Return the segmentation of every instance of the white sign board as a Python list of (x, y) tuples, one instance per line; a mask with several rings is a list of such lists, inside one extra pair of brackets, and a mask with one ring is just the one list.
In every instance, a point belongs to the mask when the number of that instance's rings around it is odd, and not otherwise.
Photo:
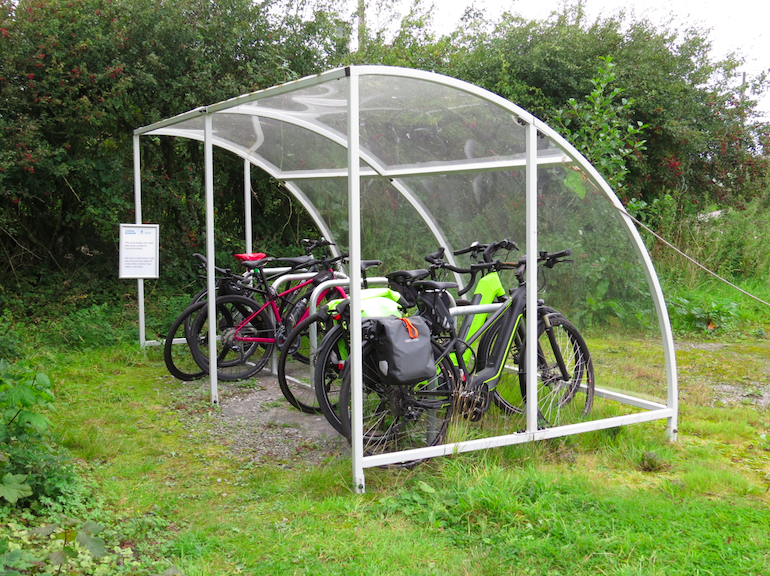
[(155, 224), (134, 225), (130, 224), (120, 224), (120, 239), (119, 248), (120, 252), (119, 279), (150, 279), (159, 277), (159, 225)]

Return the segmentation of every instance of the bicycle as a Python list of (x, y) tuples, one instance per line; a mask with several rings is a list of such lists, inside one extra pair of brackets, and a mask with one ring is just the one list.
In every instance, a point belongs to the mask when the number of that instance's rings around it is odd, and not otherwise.
[[(515, 244), (507, 240), (484, 247), (484, 262), (471, 266), (477, 270), (499, 271), (513, 269), (519, 283), (504, 300), (498, 310), (489, 316), (468, 342), (460, 339), (440, 295), (457, 284), (426, 280), (416, 281), (413, 286), (419, 291), (420, 313), (432, 327), (438, 381), (422, 382), (415, 386), (400, 386), (386, 384), (377, 368), (377, 359), (370, 331), (363, 327), (367, 340), (362, 351), (363, 367), (363, 435), (365, 452), (370, 454), (438, 444), (443, 440), (451, 417), (457, 413), (471, 420), (478, 420), (489, 409), (492, 399), (504, 414), (524, 414), (526, 403), (526, 286), (524, 280), (526, 256), (513, 263), (496, 260), (492, 257), (499, 248), (514, 248)], [(538, 427), (558, 426), (580, 420), (591, 411), (594, 394), (593, 367), (588, 349), (581, 335), (559, 312), (538, 303)], [(552, 253), (541, 252), (537, 260), (550, 269), (570, 255), (570, 250)], [(481, 334), (477, 364), (472, 371), (464, 358), (477, 334)], [(340, 385), (339, 406), (350, 406), (351, 383), (348, 370)], [(350, 439), (350, 408), (339, 412), (344, 435)]]
[[(505, 293), (496, 274), (485, 276), (477, 285), (475, 281), (478, 270), (460, 268), (449, 264), (442, 258), (446, 250), (441, 246), (437, 251), (424, 257), (429, 264), (428, 269), (401, 270), (387, 274), (389, 288), (403, 299), (402, 311), (417, 306), (419, 293), (415, 286), (415, 282), (428, 278), (436, 280), (449, 271), (462, 274), (470, 274), (470, 279), (465, 288), (458, 291), (458, 299), (477, 286), (471, 301), (460, 299), (456, 300), (447, 292), (443, 292), (441, 296), (447, 308), (457, 305), (487, 304)], [(341, 434), (345, 434), (339, 411), (338, 401), (340, 385), (348, 370), (349, 338), (347, 331), (347, 323), (350, 315), (344, 314), (338, 322), (339, 326), (329, 330), (318, 350), (317, 365), (325, 368), (315, 371), (314, 386), (317, 404), (331, 426)], [(471, 247), (456, 252), (457, 255), (472, 251), (474, 256), (487, 246), (474, 243)], [(362, 301), (363, 317), (374, 317), (387, 315), (374, 310), (367, 310)], [(467, 321), (462, 328), (464, 335), (473, 328)], [(470, 347), (464, 355), (467, 363)], [(451, 362), (456, 362), (454, 356), (450, 355)], [(437, 343), (442, 339), (437, 333)], [(485, 315), (480, 314), (476, 317), (480, 319)], [(447, 286), (454, 287), (458, 286), (453, 283)]]
[[(280, 349), (284, 344), (286, 331), (300, 322), (308, 315), (307, 304), (315, 286), (326, 280), (334, 277), (333, 265), (348, 257), (344, 254), (336, 257), (326, 257), (304, 263), (321, 269), (314, 276), (280, 293), (276, 292), (270, 285), (267, 279), (265, 266), (276, 259), (268, 257), (243, 263), (252, 270), (256, 285), (246, 290), (260, 295), (265, 303), (242, 295), (224, 295), (216, 298), (217, 376), (223, 380), (240, 380), (249, 378), (261, 370), (271, 357), (276, 346)], [(193, 357), (202, 370), (207, 371), (209, 366), (208, 333), (209, 335), (207, 304), (203, 305), (193, 322), (188, 339)], [(338, 286), (325, 291), (318, 297), (318, 302), (346, 297), (345, 291)], [(281, 302), (285, 303), (285, 313), (281, 314)]]
[[(336, 323), (328, 330), (317, 351), (313, 384), (317, 404), (330, 425), (341, 434), (345, 434), (339, 411), (338, 397), (341, 383), (348, 373), (350, 368), (349, 362), (350, 346), (348, 325), (350, 317), (347, 303), (343, 303), (330, 312)], [(387, 292), (383, 294), (384, 299), (367, 300), (362, 298), (362, 317), (403, 316), (405, 311), (417, 305), (417, 292), (411, 285), (418, 280), (430, 276), (431, 271), (426, 269), (402, 270), (387, 274), (388, 284)], [(397, 303), (397, 308), (392, 308), (393, 301)]]
[[(189, 343), (190, 331), (193, 320), (204, 306), (208, 293), (208, 289), (202, 289), (191, 300), (189, 305), (173, 322), (167, 334), (164, 344), (164, 360), (168, 370), (175, 377), (184, 381), (191, 381), (202, 377), (206, 374), (194, 360)], [(215, 272), (219, 275), (216, 279), (216, 290), (218, 296), (237, 294), (252, 296), (256, 293), (250, 290), (253, 286), (252, 271), (248, 270), (242, 274), (237, 274), (226, 268), (215, 267)], [(304, 270), (315, 261), (311, 252), (319, 247), (324, 248), (328, 243), (322, 238), (318, 240), (301, 240), (307, 255), (296, 257), (279, 257), (274, 261), (289, 265), (289, 270), (283, 269), (279, 271), (266, 270), (269, 280), (274, 280), (284, 274), (289, 274)], [(263, 259), (266, 255), (262, 253), (252, 253), (248, 254), (236, 254), (235, 259), (242, 263), (246, 263)], [(206, 271), (207, 259), (201, 254), (195, 252), (192, 256), (199, 261), (199, 267)], [(287, 300), (281, 300), (280, 309), (281, 314), (285, 314)], [(293, 305), (293, 301), (288, 301), (288, 305)], [(183, 341), (187, 346), (181, 346)]]

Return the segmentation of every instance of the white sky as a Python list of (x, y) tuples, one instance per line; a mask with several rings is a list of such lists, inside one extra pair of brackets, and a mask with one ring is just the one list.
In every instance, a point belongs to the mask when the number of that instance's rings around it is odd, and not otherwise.
[[(668, 22), (673, 15), (675, 27), (684, 28), (690, 25), (711, 29), (710, 37), (715, 58), (722, 57), (733, 51), (742, 55), (746, 61), (745, 70), (749, 75), (770, 69), (770, 3), (766, 4), (763, 0), (631, 0), (586, 0), (586, 11), (591, 18), (600, 15), (609, 16), (620, 9), (632, 10), (637, 19), (647, 17), (654, 23)], [(489, 16), (496, 16), (507, 10), (529, 19), (542, 19), (561, 6), (561, 0), (475, 0), (475, 7), (484, 9)], [(436, 0), (436, 30), (448, 31), (454, 28), (463, 13), (472, 0)], [(760, 104), (759, 108), (765, 113), (765, 118), (770, 120), (770, 94)]]

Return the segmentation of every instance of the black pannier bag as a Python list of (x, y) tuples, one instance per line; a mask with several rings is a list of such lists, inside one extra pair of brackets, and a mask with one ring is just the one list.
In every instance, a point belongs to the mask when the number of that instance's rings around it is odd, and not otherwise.
[(378, 371), (386, 383), (393, 385), (413, 385), (436, 377), (436, 367), (428, 324), (419, 316), (407, 318), (388, 317), (368, 319), (371, 323), (368, 332), (374, 345)]

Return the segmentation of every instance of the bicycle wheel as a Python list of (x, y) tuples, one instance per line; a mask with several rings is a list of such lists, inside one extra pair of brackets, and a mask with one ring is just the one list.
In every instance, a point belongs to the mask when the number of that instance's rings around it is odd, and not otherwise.
[[(363, 413), (363, 446), (365, 454), (378, 454), (441, 444), (444, 439), (452, 413), (455, 385), (455, 372), (451, 362), (446, 357), (436, 365), (436, 377), (412, 386), (392, 385), (384, 382), (372, 343), (366, 343), (362, 351), (363, 373), (362, 399)], [(351, 415), (350, 410), (351, 378), (349, 371), (344, 375), (339, 394), (340, 413), (344, 436), (351, 440)], [(434, 353), (437, 358), (442, 350), (434, 344)]]
[[(247, 379), (259, 372), (270, 359), (274, 348), (274, 342), (251, 342), (243, 338), (261, 338), (273, 340), (275, 332), (272, 315), (265, 309), (256, 314), (261, 305), (248, 297), (236, 295), (217, 297), (216, 303), (217, 379), (229, 381)], [(208, 306), (206, 302), (199, 312), (193, 323), (188, 341), (191, 345), (193, 356), (200, 367), (207, 372), (209, 368), (209, 339)]]
[[(194, 306), (207, 299), (208, 295), (208, 289), (204, 288), (194, 295), (189, 304), (188, 309)], [(195, 315), (190, 315), (185, 318), (184, 323), (185, 336), (189, 335)]]
[[(594, 378), (592, 362), (586, 343), (576, 328), (561, 314), (550, 314), (548, 318), (551, 328), (547, 330), (544, 322), (538, 322), (537, 379), (538, 428), (552, 427), (579, 422), (591, 411), (594, 397)], [(526, 398), (526, 352), (527, 344), (525, 340), (520, 352), (520, 369), (514, 380), (512, 373), (504, 384), (502, 377), (493, 395), (493, 402), (505, 412), (522, 414), (525, 410)], [(562, 356), (566, 375), (566, 379), (559, 365), (558, 356)]]
[(314, 314), (299, 322), (289, 335), (282, 346), (278, 361), (277, 378), (282, 392), (287, 401), (302, 412), (316, 414), (322, 412), (313, 387), (312, 372), (309, 361), (311, 355), (309, 334), (313, 326), (316, 331), (316, 342), (320, 343), (331, 324), (331, 320), (324, 315)]
[(206, 374), (195, 361), (188, 340), (189, 331), (186, 327), (195, 319), (200, 310), (206, 303), (198, 300), (187, 308), (175, 319), (170, 328), (164, 343), (164, 360), (170, 374), (179, 380), (190, 381), (201, 378)]
[(336, 324), (328, 331), (321, 344), (315, 357), (314, 370), (314, 386), (317, 404), (331, 426), (341, 434), (343, 434), (343, 429), (339, 414), (337, 413), (340, 386), (345, 375), (349, 369), (349, 332), (342, 325)]

